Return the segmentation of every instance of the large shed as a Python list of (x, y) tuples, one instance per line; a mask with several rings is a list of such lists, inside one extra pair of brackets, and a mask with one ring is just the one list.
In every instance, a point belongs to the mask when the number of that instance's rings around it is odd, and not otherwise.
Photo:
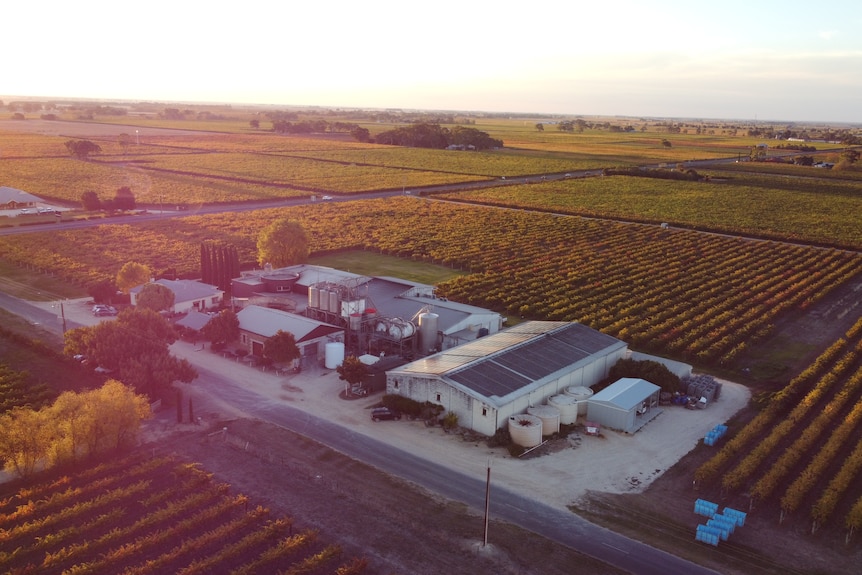
[(387, 371), (387, 393), (401, 395), (420, 402), (431, 402), (458, 416), (459, 425), (489, 436), (507, 425), (510, 416), (525, 412), (529, 407), (539, 405), (571, 386), (591, 386), (607, 377), (609, 370), (627, 352), (627, 345), (621, 341), (576, 322), (529, 321), (505, 330), (435, 354)]
[(660, 387), (645, 380), (637, 378), (621, 378), (606, 388), (593, 395), (587, 402), (587, 419), (608, 428), (630, 433), (634, 432), (662, 412), (658, 407)]
[(343, 329), (328, 324), (276, 309), (250, 305), (237, 313), (240, 331), (240, 343), (252, 356), (259, 357), (263, 355), (263, 350), (266, 340), (280, 331), (292, 333), (301, 354), (300, 365), (306, 367), (317, 364), (325, 358), (325, 343), (343, 340)]

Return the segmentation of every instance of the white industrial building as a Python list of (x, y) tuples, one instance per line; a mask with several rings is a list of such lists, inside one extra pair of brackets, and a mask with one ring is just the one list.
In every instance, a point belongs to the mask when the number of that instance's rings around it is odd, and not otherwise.
[(386, 384), (387, 393), (405, 396), (419, 402), (431, 402), (458, 416), (459, 425), (489, 436), (507, 425), (511, 416), (525, 412), (528, 408), (540, 405), (571, 387), (589, 387), (606, 378), (611, 367), (627, 354), (627, 343), (575, 322), (529, 321), (510, 328), (440, 352), (387, 371)]
[(436, 297), (433, 286), (398, 278), (378, 276), (370, 277), (322, 266), (303, 264), (284, 268), (250, 271), (232, 280), (233, 305), (238, 308), (251, 304), (280, 309), (343, 328), (348, 353), (358, 356), (364, 354), (381, 355), (422, 356), (471, 341), (485, 335), (498, 333), (505, 319), (497, 312)]

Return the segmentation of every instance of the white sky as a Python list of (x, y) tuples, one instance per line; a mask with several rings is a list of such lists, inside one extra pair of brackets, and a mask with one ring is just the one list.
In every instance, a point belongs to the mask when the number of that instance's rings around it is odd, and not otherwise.
[(4, 54), (0, 71), (0, 91), (2, 95), (185, 102), (216, 102), (572, 114), (849, 122), (862, 122), (862, 1), (734, 0), (707, 2), (700, 0), (587, 1), (575, 0), (416, 0), (334, 0), (320, 2), (281, 0), (230, 2), (186, 0), (135, 2), (42, 0), (4, 4), (0, 16)]

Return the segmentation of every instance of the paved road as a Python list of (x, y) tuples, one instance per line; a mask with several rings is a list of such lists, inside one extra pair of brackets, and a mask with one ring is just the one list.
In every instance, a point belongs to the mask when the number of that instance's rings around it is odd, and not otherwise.
[[(443, 464), (428, 460), (327, 420), (253, 392), (219, 372), (195, 365), (200, 375), (195, 385), (206, 389), (211, 400), (225, 403), (249, 416), (267, 421), (313, 439), (353, 458), (405, 479), (450, 499), (460, 501), (480, 511), (484, 509), (485, 485), (482, 481), (451, 469)], [(495, 518), (515, 524), (556, 542), (638, 575), (663, 575), (667, 574), (706, 575), (714, 572), (591, 523), (572, 513), (545, 504), (494, 485), (492, 470), (491, 513)], [(1, 307), (49, 330), (62, 333), (62, 325), (57, 313), (44, 310), (26, 301), (0, 292)], [(81, 325), (67, 318), (67, 329)], [(493, 543), (493, 531), (489, 537)]]

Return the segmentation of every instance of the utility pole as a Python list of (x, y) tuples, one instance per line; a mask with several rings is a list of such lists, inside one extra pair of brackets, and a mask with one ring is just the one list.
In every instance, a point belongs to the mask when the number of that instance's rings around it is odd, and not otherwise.
[(62, 333), (65, 335), (67, 327), (66, 324), (66, 320), (64, 312), (64, 305), (62, 301), (61, 300), (60, 305), (62, 324)]
[(490, 475), (491, 469), (490, 460), (489, 458), (487, 465), (486, 486), (485, 503), (484, 524), (483, 547), (486, 547), (488, 542), (489, 512), (490, 494)]

